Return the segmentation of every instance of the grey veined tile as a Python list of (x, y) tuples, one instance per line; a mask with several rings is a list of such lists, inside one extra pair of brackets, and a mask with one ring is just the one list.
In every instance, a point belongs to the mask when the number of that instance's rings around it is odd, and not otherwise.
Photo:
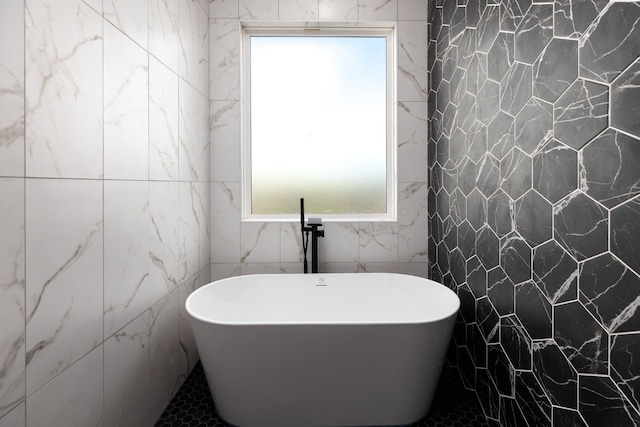
[(640, 99), (640, 60), (638, 60), (625, 71), (612, 83), (611, 90), (611, 115), (610, 119), (611, 125), (616, 128), (630, 133), (640, 138)]

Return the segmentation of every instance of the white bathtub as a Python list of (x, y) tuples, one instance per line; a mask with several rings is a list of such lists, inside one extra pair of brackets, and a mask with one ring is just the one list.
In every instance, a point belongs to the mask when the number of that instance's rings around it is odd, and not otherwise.
[(445, 286), (429, 280), (407, 275), (381, 273), (327, 274), (254, 275), (229, 278), (208, 284), (193, 292), (185, 302), (201, 359), (218, 413), (228, 423), (241, 427), (372, 426), (408, 425), (423, 418), (429, 411), (459, 306), (459, 298)]

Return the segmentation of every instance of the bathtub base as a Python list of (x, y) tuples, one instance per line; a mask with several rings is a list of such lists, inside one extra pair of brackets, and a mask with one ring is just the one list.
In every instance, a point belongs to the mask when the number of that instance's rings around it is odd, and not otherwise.
[(427, 416), (437, 384), (455, 320), (453, 316), (436, 322), (420, 324), (330, 325), (214, 325), (191, 319), (205, 373), (219, 415), (230, 424), (240, 427), (375, 426), (407, 426)]

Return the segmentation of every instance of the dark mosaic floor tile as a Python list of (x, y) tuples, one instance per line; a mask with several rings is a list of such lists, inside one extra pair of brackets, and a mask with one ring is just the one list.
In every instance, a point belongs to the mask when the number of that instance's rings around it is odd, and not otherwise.
[(608, 425), (619, 427), (628, 427), (640, 425), (640, 415), (629, 403), (619, 392), (611, 378), (607, 377), (580, 376), (579, 383), (579, 409), (582, 415), (588, 424), (593, 426)]
[(623, 205), (622, 205), (611, 211), (611, 235), (610, 237), (611, 251), (615, 254), (634, 270), (636, 274), (640, 274), (640, 197), (636, 198)]
[(516, 314), (529, 335), (532, 339), (543, 339), (552, 337), (552, 307), (544, 295), (532, 281), (516, 286), (515, 295)]
[(581, 192), (574, 192), (560, 202), (554, 209), (554, 237), (560, 243), (579, 261), (581, 261), (604, 252), (607, 250), (608, 215), (605, 209)]
[(568, 0), (555, 0), (554, 5), (554, 33), (556, 37), (579, 38), (600, 12), (607, 5), (607, 0), (582, 1)]
[(491, 59), (488, 64), (488, 77), (496, 81), (501, 81), (514, 62), (514, 34), (510, 33), (500, 32), (489, 51), (488, 54)]
[(500, 8), (494, 5), (492, 5), (485, 8), (478, 25), (476, 34), (477, 40), (477, 50), (481, 52), (487, 53), (495, 40), (498, 34), (500, 26)]
[(578, 301), (565, 304), (554, 306), (554, 338), (559, 347), (574, 367), (578, 373), (607, 374), (609, 365), (608, 354), (608, 334)]
[(555, 126), (554, 137), (577, 150), (584, 146), (594, 137), (607, 127), (608, 121), (609, 95), (607, 86), (601, 85), (578, 78), (554, 104), (554, 114)]
[(515, 287), (513, 283), (505, 273), (502, 267), (496, 267), (488, 272), (487, 295), (498, 313), (502, 316), (514, 313), (515, 311), (514, 299), (515, 291)]
[(488, 224), (499, 237), (503, 237), (508, 234), (514, 231), (514, 222), (513, 213), (514, 203), (507, 194), (501, 190), (497, 190), (488, 200)]
[(532, 158), (519, 149), (514, 147), (504, 158), (500, 163), (501, 189), (506, 193), (515, 201), (532, 188)]
[(577, 409), (577, 392), (578, 376), (576, 372), (553, 340), (537, 341), (533, 343), (533, 372), (543, 386), (552, 402), (557, 405), (569, 408)]
[(548, 45), (542, 50), (540, 57), (533, 63), (533, 86), (532, 90), (533, 96), (537, 97), (549, 102), (555, 102), (562, 94), (576, 79), (578, 75), (578, 42), (564, 39), (552, 39)]
[(500, 318), (500, 342), (512, 365), (516, 369), (531, 369), (531, 339), (518, 319), (515, 315)]
[(640, 360), (637, 359), (640, 354), (640, 333), (633, 333), (635, 334), (612, 335), (611, 340), (611, 351), (610, 356), (611, 370), (610, 370), (612, 378), (623, 392), (634, 407), (640, 408)]
[(500, 248), (500, 254), (501, 258), (500, 263), (505, 272), (514, 284), (517, 284), (531, 279), (531, 249), (522, 237), (514, 232), (501, 239)]
[(543, 243), (552, 237), (552, 205), (538, 193), (534, 190), (530, 190), (521, 198), (515, 202), (514, 218), (515, 216), (516, 229), (521, 236), (533, 247)]
[(467, 282), (471, 290), (476, 298), (480, 298), (487, 295), (487, 272), (480, 261), (475, 255), (467, 261)]
[(503, 396), (514, 396), (515, 371), (508, 359), (506, 354), (500, 344), (492, 344), (488, 346), (488, 370), (495, 383), (498, 390)]
[(501, 82), (500, 87), (500, 109), (513, 116), (517, 114), (524, 105), (528, 102), (532, 95), (532, 66), (517, 62), (511, 66)]
[(640, 139), (640, 120), (637, 119), (640, 117), (640, 60), (637, 60), (634, 64), (621, 74), (613, 83), (611, 87), (611, 111), (610, 124), (614, 127), (632, 134)]
[(607, 253), (588, 260), (581, 266), (579, 280), (580, 300), (596, 319), (600, 321), (610, 332), (626, 332), (640, 330), (640, 310), (637, 310), (640, 304), (640, 278), (617, 260), (611, 254)]
[[(468, 426), (489, 427), (476, 396), (473, 392), (465, 389), (456, 368), (444, 366), (430, 412), (426, 418), (415, 424), (411, 427), (453, 427)], [(198, 363), (176, 395), (172, 400), (156, 423), (154, 427), (231, 427), (218, 417), (206, 380), (202, 366)]]
[(537, 152), (549, 141), (553, 134), (553, 105), (536, 98), (531, 98), (516, 116), (515, 141), (516, 146), (528, 154), (532, 155)]
[(528, 64), (532, 64), (550, 41), (553, 36), (553, 5), (537, 5), (535, 4), (530, 7), (522, 21), (516, 30), (515, 37), (515, 60)]
[(516, 399), (525, 418), (529, 426), (544, 427), (551, 427), (552, 406), (543, 389), (535, 377), (532, 372), (524, 371), (516, 373)]
[(610, 83), (640, 55), (640, 2), (626, 2), (624, 3), (613, 3), (596, 22), (594, 29), (590, 29), (585, 39), (581, 40), (581, 46), (579, 51), (580, 61), (579, 75), (583, 77), (600, 81), (604, 83)]
[(552, 303), (566, 302), (577, 298), (578, 264), (554, 239), (544, 244), (535, 248), (533, 254), (533, 271), (534, 281)]
[(489, 226), (485, 226), (477, 232), (476, 247), (476, 253), (485, 268), (489, 270), (499, 265), (500, 244), (499, 239)]
[[(611, 208), (639, 194), (640, 190), (640, 140), (628, 136), (609, 128), (584, 147), (579, 165), (581, 181), (581, 188), (586, 188), (586, 192), (605, 206)], [(635, 120), (640, 122), (636, 116)]]
[(555, 203), (572, 192), (577, 189), (577, 152), (571, 148), (556, 140), (552, 140), (533, 157), (533, 187), (549, 201)]

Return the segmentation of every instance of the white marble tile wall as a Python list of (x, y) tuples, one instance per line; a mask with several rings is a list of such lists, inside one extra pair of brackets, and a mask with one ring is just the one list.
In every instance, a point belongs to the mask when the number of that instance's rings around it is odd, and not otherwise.
[(211, 196), (211, 247), (212, 277), (218, 278), (233, 275), (260, 272), (302, 272), (301, 245), (297, 223), (242, 223), (240, 207), (241, 193), (241, 155), (239, 29), (239, 20), (276, 20), (395, 21), (397, 25), (398, 68), (397, 72), (398, 214), (396, 223), (375, 222), (327, 223), (325, 229), (325, 238), (319, 240), (321, 271), (349, 272), (364, 271), (395, 271), (427, 277), (427, 213), (427, 13), (426, 2), (419, 0), (209, 0), (211, 46), (210, 112)]
[(3, 0), (0, 4), (0, 38), (11, 43), (0, 43), (0, 188), (0, 323), (4, 325), (0, 340), (0, 427), (32, 427), (48, 425), (152, 426), (198, 358), (185, 311), (180, 308), (190, 292), (210, 280), (209, 87), (209, 4), (199, 0)]

